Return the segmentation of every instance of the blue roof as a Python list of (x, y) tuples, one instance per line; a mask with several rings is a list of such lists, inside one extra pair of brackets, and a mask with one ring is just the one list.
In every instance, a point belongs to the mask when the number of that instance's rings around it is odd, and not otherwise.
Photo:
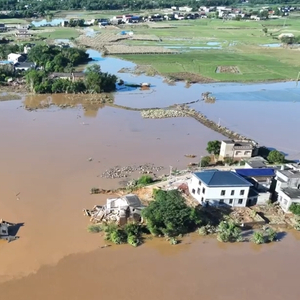
[(232, 171), (218, 171), (220, 170), (215, 171), (207, 170), (209, 171), (195, 172), (194, 174), (197, 178), (210, 187), (237, 187), (241, 186), (243, 187), (248, 186), (252, 186), (252, 184), (241, 176), (236, 173)]
[(248, 169), (236, 169), (235, 172), (240, 175), (244, 177), (266, 177), (275, 176), (275, 170), (272, 168), (250, 168)]

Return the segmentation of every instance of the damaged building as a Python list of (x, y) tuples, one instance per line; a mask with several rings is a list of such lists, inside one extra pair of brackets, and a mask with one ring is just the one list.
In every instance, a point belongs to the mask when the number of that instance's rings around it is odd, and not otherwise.
[(115, 222), (119, 224), (119, 225), (123, 225), (130, 221), (138, 222), (142, 222), (141, 212), (144, 207), (137, 195), (129, 194), (122, 197), (115, 198), (111, 198), (107, 199), (106, 205), (102, 206), (97, 205), (91, 210), (84, 210), (85, 215), (90, 216), (91, 223), (110, 222)]

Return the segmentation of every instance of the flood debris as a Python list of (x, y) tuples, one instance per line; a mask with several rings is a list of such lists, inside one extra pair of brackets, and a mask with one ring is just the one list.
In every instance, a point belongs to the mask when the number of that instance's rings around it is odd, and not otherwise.
[(90, 217), (90, 221), (95, 224), (96, 223), (115, 223), (121, 226), (126, 224), (128, 222), (133, 222), (137, 223), (138, 222), (142, 223), (141, 211), (144, 207), (137, 195), (133, 194), (128, 194), (124, 196), (117, 198), (108, 198), (106, 203), (107, 204), (103, 206), (95, 205), (91, 210), (87, 209), (82, 210), (86, 216)]
[(17, 226), (17, 224), (8, 222), (1, 219), (0, 220), (0, 239), (4, 240), (8, 240), (6, 241), (10, 242), (18, 238), (16, 235), (11, 235), (9, 231), (10, 231), (9, 229), (13, 227)]
[(156, 166), (153, 164), (147, 163), (147, 164), (136, 166), (135, 165), (131, 166), (124, 166), (126, 167), (116, 166), (114, 167), (106, 170), (106, 171), (102, 173), (101, 177), (106, 178), (114, 179), (115, 178), (125, 178), (129, 176), (133, 173), (135, 172), (139, 172), (141, 174), (152, 174), (159, 171), (163, 170), (165, 168), (162, 166)]

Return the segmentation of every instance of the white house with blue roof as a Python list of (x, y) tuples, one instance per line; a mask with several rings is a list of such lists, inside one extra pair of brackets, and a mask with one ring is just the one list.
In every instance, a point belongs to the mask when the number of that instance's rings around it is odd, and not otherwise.
[(189, 192), (200, 204), (205, 205), (209, 204), (214, 206), (219, 205), (228, 205), (234, 207), (245, 207), (247, 203), (249, 191), (252, 184), (248, 181), (238, 174), (232, 171), (206, 170), (207, 171), (197, 172), (193, 173), (189, 183)]

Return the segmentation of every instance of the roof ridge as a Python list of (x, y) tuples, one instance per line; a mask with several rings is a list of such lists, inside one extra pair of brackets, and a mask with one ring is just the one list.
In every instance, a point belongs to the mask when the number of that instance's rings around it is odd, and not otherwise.
[(216, 172), (217, 172), (219, 171), (214, 171), (212, 172), (213, 174), (210, 179), (208, 183), (209, 185), (213, 179), (214, 175), (215, 177)]

